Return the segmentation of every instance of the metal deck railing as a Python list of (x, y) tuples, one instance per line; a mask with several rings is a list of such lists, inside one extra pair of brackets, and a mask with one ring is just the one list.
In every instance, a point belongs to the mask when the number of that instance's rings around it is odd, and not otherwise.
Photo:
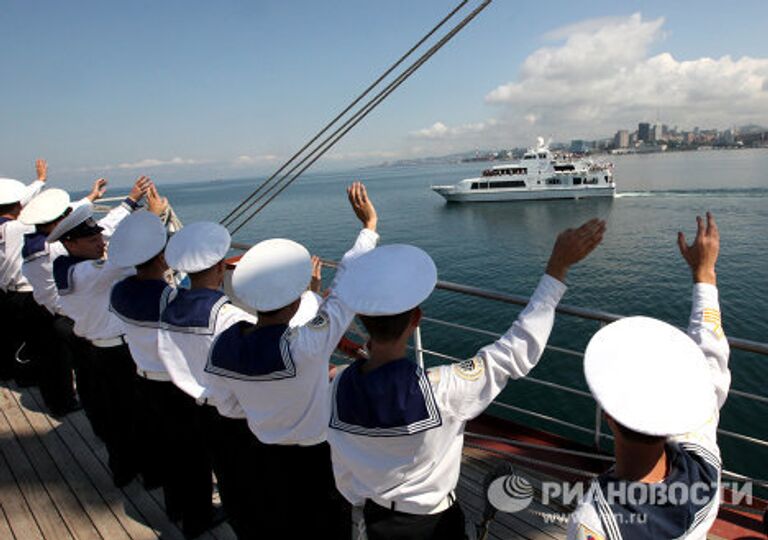
[[(602, 439), (613, 439), (612, 435), (602, 432), (602, 410), (590, 393), (578, 388), (534, 377), (528, 375), (521, 380), (592, 400), (595, 408), (594, 424), (589, 426), (581, 425), (548, 415), (542, 412), (501, 402), (497, 400), (492, 404), (506, 410), (570, 429), (591, 436), (596, 450), (600, 451)], [(523, 306), (527, 305), (529, 298), (525, 296), (508, 294), (439, 280), (436, 289), (467, 296), (484, 299), (495, 302)], [(598, 322), (601, 326), (622, 318), (623, 316), (607, 312), (560, 304), (555, 310), (559, 314)], [(424, 366), (424, 355), (453, 362), (459, 362), (466, 359), (427, 348), (422, 343), (421, 329), (417, 329), (414, 338), (414, 350), (418, 362)], [(495, 340), (502, 336), (499, 333), (440, 319), (423, 316), (422, 321), (429, 324), (489, 337)], [(731, 349), (753, 353), (768, 357), (768, 343), (730, 337), (728, 339)], [(768, 441), (745, 434), (719, 428), (717, 432), (722, 436), (739, 440), (755, 446), (768, 448)], [(753, 478), (733, 471), (723, 470), (723, 476), (740, 481), (750, 481), (754, 484), (763, 488), (768, 488), (768, 480)], [(729, 394), (763, 404), (768, 404), (768, 397), (739, 389), (730, 389)], [(548, 344), (545, 350), (552, 351), (580, 358), (584, 357), (584, 352), (565, 347)], [(518, 443), (509, 439), (501, 440), (513, 445)], [(602, 454), (595, 454), (591, 457), (606, 457)], [(467, 433), (469, 435), (482, 438), (479, 434)]]

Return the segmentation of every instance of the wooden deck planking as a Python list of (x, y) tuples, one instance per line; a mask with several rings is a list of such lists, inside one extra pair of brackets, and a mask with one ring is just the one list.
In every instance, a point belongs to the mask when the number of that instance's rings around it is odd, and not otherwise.
[[(134, 503), (141, 514), (149, 523), (156, 523), (163, 534), (163, 540), (172, 540), (181, 534), (177, 527), (171, 524), (172, 528), (169, 532), (165, 532), (168, 522), (164, 510), (164, 501), (161, 489), (149, 491), (144, 489), (138, 482), (134, 481), (123, 489), (124, 494)], [(92, 431), (90, 424), (84, 414), (79, 413), (72, 416), (72, 424), (92, 451), (103, 467), (108, 471), (108, 455), (105, 447)], [(201, 540), (237, 540), (229, 524), (224, 523), (198, 537)]]
[[(77, 452), (73, 453), (75, 449), (67, 446), (61, 436), (60, 431), (68, 429), (57, 420), (49, 418), (45, 413), (32, 409), (24, 408), (25, 414), (27, 418), (63, 476), (85, 512), (102, 538), (121, 540), (130, 540), (130, 537), (95, 486), (80, 462)], [(34, 400), (29, 389), (21, 389), (19, 404), (25, 399)]]
[(2, 441), (2, 452), (18, 487), (31, 512), (34, 519), (43, 537), (60, 539), (64, 540), (73, 538), (62, 517), (46, 489), (45, 485), (37, 474), (33, 465), (29, 460), (16, 434), (12, 430), (7, 418), (14, 406), (14, 400), (4, 391), (1, 396), (3, 412), (0, 416), (0, 430), (4, 435)]
[[(6, 521), (3, 528), (10, 530), (14, 539), (33, 540), (43, 540), (43, 536), (25, 499), (18, 487), (15, 479), (11, 473), (10, 465), (4, 457), (4, 452), (0, 448), (0, 496), (0, 501)], [(7, 435), (1, 428), (0, 435), (3, 447)]]
[[(22, 409), (17, 406), (5, 409), (4, 413), (17, 439), (20, 443), (29, 461), (58, 511), (67, 528), (75, 538), (86, 540), (99, 540), (101, 537), (58, 468), (52, 457), (45, 448)], [(10, 393), (7, 388), (0, 391)]]

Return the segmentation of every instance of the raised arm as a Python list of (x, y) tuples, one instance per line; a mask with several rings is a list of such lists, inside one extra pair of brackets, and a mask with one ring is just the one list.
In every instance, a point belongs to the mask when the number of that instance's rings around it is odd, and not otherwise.
[(323, 357), (327, 358), (333, 351), (354, 317), (355, 313), (343, 304), (333, 292), (333, 288), (343, 273), (346, 265), (349, 261), (375, 248), (379, 237), (376, 231), (378, 220), (377, 212), (367, 193), (365, 186), (359, 182), (355, 182), (347, 188), (347, 195), (351, 208), (364, 228), (359, 232), (354, 244), (344, 255), (337, 269), (329, 295), (319, 307), (317, 317), (301, 328), (299, 339), (302, 347), (307, 347), (306, 350), (323, 351)]
[(36, 173), (37, 179), (28, 185), (24, 194), (20, 202), (22, 206), (24, 206), (41, 191), (44, 186), (47, 179), (47, 162), (43, 159), (36, 159)]
[(729, 346), (722, 327), (716, 278), (716, 264), (719, 253), (720, 242), (719, 229), (712, 214), (707, 212), (706, 221), (697, 215), (697, 233), (694, 242), (689, 246), (682, 231), (678, 233), (678, 244), (681, 254), (691, 269), (694, 283), (692, 305), (688, 333), (693, 340), (697, 343), (704, 353), (712, 375), (713, 389), (716, 395), (718, 407), (722, 407), (729, 391), (731, 376), (728, 366), (729, 354)]
[(508, 378), (523, 378), (537, 363), (543, 352), (553, 325), (556, 307), (566, 288), (563, 282), (571, 266), (586, 257), (601, 242), (605, 229), (605, 222), (594, 219), (575, 229), (569, 229), (560, 233), (553, 248), (546, 270), (528, 304), (505, 334), (497, 341), (481, 349), (474, 358), (458, 364), (436, 368), (430, 371), (429, 376), (441, 409), (461, 419), (471, 419), (481, 414), (506, 385)]
[(134, 184), (129, 194), (123, 203), (111, 210), (99, 221), (99, 225), (104, 229), (102, 233), (106, 238), (111, 237), (120, 222), (133, 211), (138, 208), (141, 200), (145, 195), (151, 184), (149, 177), (144, 176), (140, 176)]

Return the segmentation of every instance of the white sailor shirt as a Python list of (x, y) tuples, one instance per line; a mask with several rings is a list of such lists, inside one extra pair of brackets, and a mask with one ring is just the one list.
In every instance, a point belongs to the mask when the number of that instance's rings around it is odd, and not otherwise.
[(413, 514), (428, 514), (436, 511), (455, 488), (459, 477), (465, 422), (482, 413), (505, 386), (508, 380), (524, 377), (536, 364), (543, 352), (554, 322), (555, 309), (565, 290), (565, 284), (544, 274), (526, 307), (511, 327), (499, 340), (481, 349), (474, 358), (458, 364), (441, 366), (425, 371), (407, 358), (387, 364), (365, 374), (360, 369), (365, 360), (358, 360), (336, 377), (332, 387), (332, 408), (328, 440), (331, 445), (334, 473), (338, 489), (351, 504), (358, 505), (369, 499), (382, 506)]
[[(113, 339), (122, 335), (123, 329), (122, 322), (109, 309), (110, 292), (115, 282), (135, 273), (135, 269), (119, 267), (104, 259), (91, 260), (69, 255), (61, 255), (52, 261), (53, 276), (60, 299), (62, 312), (74, 321), (74, 333), (79, 336), (91, 340)], [(105, 229), (101, 232), (105, 237), (110, 237), (121, 220), (128, 216), (133, 209), (139, 206), (126, 202), (111, 210), (98, 224)]]
[(643, 485), (649, 489), (664, 490), (673, 485), (697, 486), (683, 504), (631, 504), (637, 501), (612, 501), (610, 493), (622, 493), (621, 486), (628, 483), (614, 477), (611, 470), (594, 480), (569, 520), (567, 538), (572, 539), (615, 540), (623, 538), (671, 538), (704, 539), (715, 520), (719, 509), (722, 462), (716, 436), (720, 410), (727, 396), (731, 378), (728, 366), (729, 346), (722, 329), (717, 288), (711, 284), (694, 284), (692, 310), (687, 334), (702, 348), (711, 373), (715, 405), (710, 418), (702, 427), (686, 435), (670, 437), (667, 443), (667, 454), (669, 461), (669, 474), (662, 483)]
[(219, 385), (212, 384), (210, 377), (205, 371), (205, 367), (211, 345), (215, 336), (239, 321), (250, 320), (255, 322), (255, 318), (233, 305), (225, 294), (218, 290), (204, 289), (178, 289), (174, 298), (166, 307), (161, 315), (161, 325), (158, 335), (158, 345), (160, 356), (175, 385), (200, 403), (207, 403), (215, 406), (221, 415), (230, 418), (244, 418), (245, 415), (231, 391)]
[(158, 345), (158, 333), (161, 315), (168, 303), (175, 293), (175, 289), (170, 286), (163, 280), (141, 280), (134, 276), (130, 276), (114, 285), (110, 295), (110, 309), (123, 323), (123, 333), (138, 370), (162, 377), (162, 373), (170, 382), (170, 376), (160, 356)]
[[(211, 349), (205, 369), (211, 376), (215, 385), (225, 387), (234, 394), (245, 412), (251, 430), (262, 443), (270, 444), (313, 446), (326, 440), (328, 423), (329, 367), (330, 357), (356, 314), (333, 293), (333, 283), (331, 293), (321, 304), (315, 318), (303, 325), (277, 325), (253, 329), (249, 321), (239, 321), (217, 337)], [(342, 258), (334, 280), (335, 284), (351, 260), (375, 248), (379, 237), (375, 232), (363, 228), (352, 248)]]
[[(24, 241), (24, 235), (35, 231), (35, 227), (31, 225), (26, 225), (17, 220), (0, 217), (0, 289), (7, 291), (30, 292), (32, 287), (22, 274), (21, 270), (22, 260), (22, 249)], [(20, 202), (23, 208), (45, 186), (44, 182), (37, 180), (26, 186), (26, 191)]]
[(0, 217), (0, 288), (4, 291), (32, 292), (32, 287), (21, 273), (22, 257), (22, 249), (25, 235), (35, 232), (35, 227), (31, 225), (26, 225), (16, 220)]
[[(47, 235), (40, 232), (25, 233), (22, 254), (23, 260), (21, 270), (24, 277), (32, 287), (33, 297), (38, 304), (43, 306), (53, 315), (62, 313), (60, 301), (53, 276), (52, 261), (62, 255), (68, 255), (66, 249), (61, 242), (47, 243)], [(77, 202), (72, 206), (77, 206), (90, 202), (86, 197)]]

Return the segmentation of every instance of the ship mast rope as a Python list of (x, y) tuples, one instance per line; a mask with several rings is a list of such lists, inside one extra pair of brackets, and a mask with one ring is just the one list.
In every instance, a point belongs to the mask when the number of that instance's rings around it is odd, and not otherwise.
[[(469, 0), (463, 0), (431, 30), (423, 37), (323, 128), (308, 142), (226, 216), (220, 222), (234, 235), (313, 164), (371, 112), (407, 79), (491, 3), (492, 0), (485, 0), (458, 23), (414, 62), (361, 107), (350, 117), (309, 151), (305, 153), (319, 139), (431, 37), (449, 20), (465, 6)], [(250, 210), (258, 204), (257, 208)]]

